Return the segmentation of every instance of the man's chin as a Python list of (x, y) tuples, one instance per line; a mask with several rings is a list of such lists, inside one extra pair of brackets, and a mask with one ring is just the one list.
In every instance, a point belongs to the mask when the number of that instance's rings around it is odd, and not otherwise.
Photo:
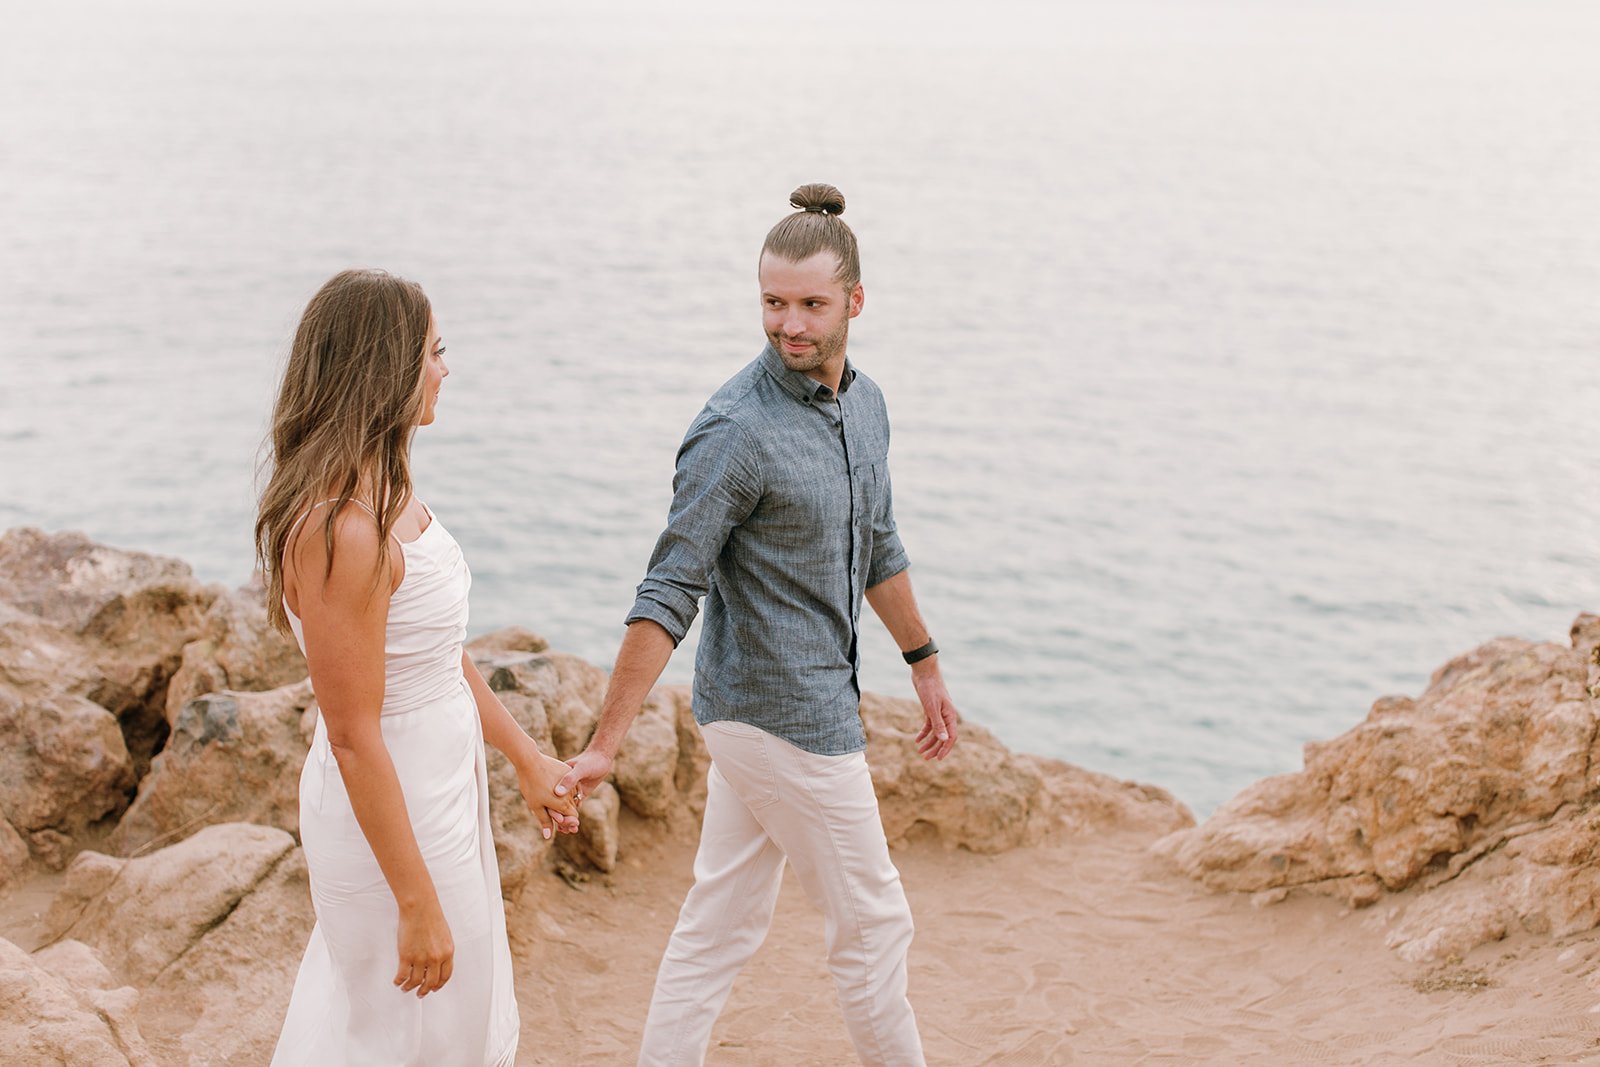
[(813, 347), (799, 353), (791, 353), (780, 347), (776, 350), (787, 369), (798, 372), (808, 372), (822, 365), (824, 361), (821, 354)]

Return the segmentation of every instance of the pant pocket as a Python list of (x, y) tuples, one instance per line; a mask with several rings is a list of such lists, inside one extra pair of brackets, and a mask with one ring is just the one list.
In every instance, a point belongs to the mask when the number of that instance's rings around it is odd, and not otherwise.
[(742, 802), (753, 811), (775, 803), (781, 798), (769, 746), (773, 740), (765, 731), (747, 723), (728, 721), (717, 721), (702, 725), (702, 731), (712, 760)]

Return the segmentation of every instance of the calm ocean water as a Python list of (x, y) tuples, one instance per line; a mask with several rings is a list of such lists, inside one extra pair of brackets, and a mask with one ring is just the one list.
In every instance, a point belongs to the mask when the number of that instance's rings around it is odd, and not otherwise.
[[(985, 4), (766, 5), (57, 3), (8, 12), (0, 39), (0, 320), (5, 323), (0, 419), (0, 527), (31, 524), (187, 558), (204, 578), (238, 583), (249, 573), (253, 464), (297, 311), (326, 276), (347, 265), (383, 265), (425, 284), (451, 352), (439, 423), (417, 440), (418, 485), (473, 561), (475, 629), (520, 622), (605, 665), (667, 504), (674, 447), (705, 396), (759, 350), (755, 252), (795, 184), (820, 178), (841, 186), (862, 245), (868, 302), (850, 351), (890, 398), (897, 513), (957, 704), (1012, 745), (1169, 787), (1203, 814), (1257, 777), (1298, 768), (1300, 744), (1348, 729), (1380, 693), (1417, 691), (1446, 657), (1503, 632), (1561, 640), (1572, 614), (1600, 607), (1599, 411), (1600, 289), (1600, 6), (1549, 0), (1315, 5), (1215, 0)], [(875, 627), (865, 641), (868, 687), (910, 694), (890, 641)], [(693, 656), (682, 651), (668, 677), (687, 680)]]

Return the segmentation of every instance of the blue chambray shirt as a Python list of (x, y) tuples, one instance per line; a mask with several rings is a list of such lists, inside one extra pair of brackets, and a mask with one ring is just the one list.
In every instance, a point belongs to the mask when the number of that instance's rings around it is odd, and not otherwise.
[(860, 713), (858, 630), (864, 590), (906, 569), (910, 564), (895, 528), (887, 463), (889, 424), (881, 390), (847, 363), (838, 395), (805, 374), (789, 371), (771, 345), (713, 395), (689, 428), (677, 456), (672, 507), (627, 621), (653, 619), (681, 642), (705, 597), (705, 621), (696, 661), (693, 703), (697, 722), (736, 720), (755, 725), (810, 752), (837, 756), (866, 748)]

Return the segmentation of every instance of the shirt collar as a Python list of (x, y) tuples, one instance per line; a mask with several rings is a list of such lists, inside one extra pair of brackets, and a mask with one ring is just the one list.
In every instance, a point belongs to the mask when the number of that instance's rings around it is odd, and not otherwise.
[[(790, 395), (803, 402), (810, 403), (835, 399), (832, 390), (804, 373), (790, 370), (769, 342), (761, 356), (762, 368)], [(856, 376), (856, 372), (847, 356), (839, 390), (840, 396), (848, 391)]]

